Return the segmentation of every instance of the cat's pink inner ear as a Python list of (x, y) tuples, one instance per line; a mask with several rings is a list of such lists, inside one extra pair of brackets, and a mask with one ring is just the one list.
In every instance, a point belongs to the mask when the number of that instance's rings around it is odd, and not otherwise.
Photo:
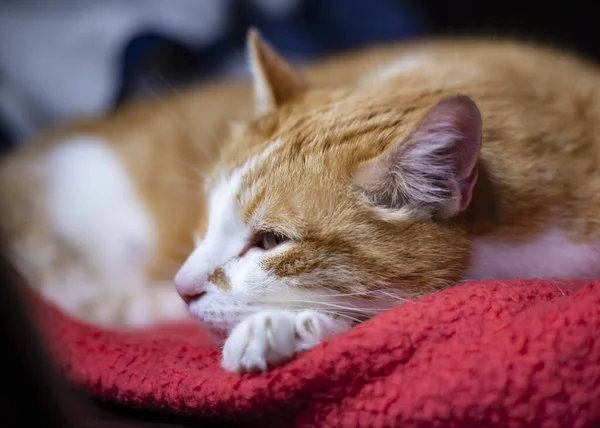
[(302, 93), (307, 89), (307, 83), (302, 74), (297, 71), (287, 62), (277, 54), (273, 47), (262, 38), (256, 29), (250, 29), (248, 33), (248, 49), (253, 82), (256, 112), (260, 115), (265, 114)]
[(445, 170), (444, 178), (450, 180), (454, 203), (449, 204), (449, 214), (455, 214), (466, 209), (471, 200), (473, 189), (478, 177), (477, 162), (482, 142), (482, 123), (480, 111), (474, 101), (470, 97), (459, 95), (441, 101), (429, 111), (417, 126), (415, 130), (406, 143), (408, 151), (415, 157), (422, 156), (424, 172), (427, 173), (427, 164), (432, 171)]
[(396, 209), (408, 204), (419, 209), (427, 211), (427, 215), (432, 215), (446, 217), (455, 215), (467, 208), (471, 200), (473, 189), (477, 179), (477, 161), (481, 145), (481, 118), (479, 110), (472, 100), (465, 96), (455, 96), (442, 101), (429, 110), (404, 140), (397, 143), (383, 156), (363, 167), (354, 178), (354, 183), (373, 204), (390, 209)]

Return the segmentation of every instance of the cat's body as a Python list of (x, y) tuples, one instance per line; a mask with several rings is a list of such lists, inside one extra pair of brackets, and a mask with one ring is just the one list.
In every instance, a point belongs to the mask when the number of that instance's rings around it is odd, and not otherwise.
[[(264, 369), (406, 298), (418, 296), (469, 279), (524, 277), (587, 277), (600, 275), (600, 73), (596, 66), (558, 52), (505, 42), (442, 40), (363, 51), (312, 66), (307, 71), (308, 84), (255, 36), (251, 40), (255, 101), (249, 84), (234, 82), (203, 87), (165, 100), (134, 104), (108, 118), (75, 125), (15, 152), (0, 168), (0, 191), (5, 249), (32, 285), (77, 317), (109, 325), (135, 325), (184, 317), (187, 310), (172, 285), (173, 276), (193, 315), (218, 334), (230, 334), (224, 349), (224, 366), (234, 370)], [(228, 131), (229, 120), (244, 120)]]

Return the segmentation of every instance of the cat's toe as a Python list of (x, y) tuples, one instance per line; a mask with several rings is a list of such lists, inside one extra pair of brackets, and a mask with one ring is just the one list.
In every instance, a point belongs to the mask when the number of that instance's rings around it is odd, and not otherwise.
[(296, 317), (295, 327), (297, 340), (296, 341), (296, 347), (297, 351), (302, 351), (310, 349), (314, 347), (324, 340), (348, 328), (348, 326), (337, 323), (329, 317), (323, 314), (310, 310), (306, 310), (299, 313)]
[(271, 367), (288, 361), (295, 355), (297, 342), (295, 327), (295, 314), (283, 311), (265, 311), (253, 315), (244, 320), (234, 328), (225, 343), (223, 350), (222, 366), (229, 371), (242, 372), (249, 372), (264, 371)]

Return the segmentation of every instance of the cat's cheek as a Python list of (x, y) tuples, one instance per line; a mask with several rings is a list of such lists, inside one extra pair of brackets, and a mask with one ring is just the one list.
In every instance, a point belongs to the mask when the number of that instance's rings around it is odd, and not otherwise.
[(229, 279), (232, 293), (247, 294), (257, 297), (261, 295), (277, 289), (281, 282), (276, 276), (266, 270), (262, 266), (262, 261), (267, 257), (264, 251), (258, 251), (247, 254), (238, 260), (226, 264), (223, 268), (226, 275)]

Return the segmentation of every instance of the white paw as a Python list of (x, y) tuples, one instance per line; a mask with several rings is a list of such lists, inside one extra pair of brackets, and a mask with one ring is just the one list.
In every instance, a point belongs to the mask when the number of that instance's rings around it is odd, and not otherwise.
[(254, 314), (245, 319), (233, 329), (225, 343), (223, 353), (222, 366), (229, 371), (242, 372), (264, 371), (273, 366), (287, 362), (300, 352), (310, 349), (335, 334), (348, 328), (347, 324), (341, 324), (326, 316), (313, 311), (303, 311), (298, 313), (284, 310), (271, 310)]

